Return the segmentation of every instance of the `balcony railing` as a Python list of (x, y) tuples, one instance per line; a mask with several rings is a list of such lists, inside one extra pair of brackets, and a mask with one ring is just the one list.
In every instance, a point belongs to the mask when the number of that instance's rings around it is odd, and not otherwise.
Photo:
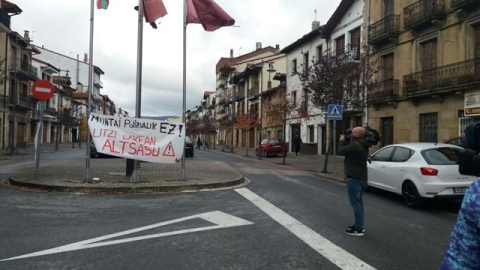
[(367, 99), (369, 104), (374, 104), (397, 100), (399, 96), (399, 80), (393, 79), (389, 79), (391, 80), (386, 80), (373, 83), (368, 85), (368, 92)]
[(19, 80), (26, 80), (35, 81), (37, 78), (37, 68), (32, 65), (29, 63), (21, 59), (16, 59), (16, 61), (12, 59), (11, 66), (11, 72), (16, 73), (16, 78)]
[(466, 8), (476, 8), (480, 7), (480, 2), (477, 0), (452, 0), (451, 2), (451, 6), (453, 9)]
[(389, 42), (393, 38), (397, 38), (400, 33), (400, 16), (391, 14), (387, 16), (379, 21), (374, 23), (368, 27), (368, 41), (370, 45), (381, 44), (379, 43)]
[(252, 98), (258, 95), (259, 93), (259, 88), (257, 87), (253, 87), (249, 89), (248, 90), (248, 98)]
[(413, 29), (418, 28), (425, 25), (431, 25), (433, 20), (438, 19), (443, 19), (445, 16), (445, 5), (444, 0), (421, 0), (417, 2), (407, 6), (404, 9), (404, 29)]
[(243, 89), (239, 89), (241, 90), (236, 91), (235, 96), (235, 101), (240, 101), (244, 99), (245, 97), (245, 91)]
[(429, 95), (453, 92), (478, 87), (480, 83), (480, 58), (477, 58), (465, 61), (430, 69), (406, 75), (403, 78), (404, 82), (403, 83), (404, 93), (409, 97)]

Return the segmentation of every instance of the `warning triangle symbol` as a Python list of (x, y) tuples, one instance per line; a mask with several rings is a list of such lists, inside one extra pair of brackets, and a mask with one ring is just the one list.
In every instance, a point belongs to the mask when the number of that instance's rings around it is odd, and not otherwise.
[(169, 142), (167, 146), (166, 147), (166, 148), (163, 153), (162, 156), (169, 156), (174, 157), (175, 155), (174, 149), (172, 143), (173, 142)]
[(338, 110), (336, 105), (335, 107), (334, 105), (331, 115), (338, 116), (340, 115)]

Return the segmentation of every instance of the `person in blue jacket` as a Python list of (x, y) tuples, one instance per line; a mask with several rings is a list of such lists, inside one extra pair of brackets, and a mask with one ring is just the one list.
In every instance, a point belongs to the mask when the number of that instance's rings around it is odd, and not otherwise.
[(449, 244), (444, 258), (440, 267), (440, 270), (469, 270), (480, 269), (480, 178), (471, 184), (464, 197), (457, 221), (451, 235), (451, 240)]

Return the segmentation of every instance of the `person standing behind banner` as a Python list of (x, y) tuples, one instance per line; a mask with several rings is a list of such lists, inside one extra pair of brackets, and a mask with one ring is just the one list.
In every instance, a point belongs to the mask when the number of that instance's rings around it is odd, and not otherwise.
[(480, 179), (478, 179), (472, 183), (465, 194), (458, 217), (457, 221), (451, 234), (451, 240), (446, 251), (445, 256), (439, 270), (469, 270), (480, 269)]

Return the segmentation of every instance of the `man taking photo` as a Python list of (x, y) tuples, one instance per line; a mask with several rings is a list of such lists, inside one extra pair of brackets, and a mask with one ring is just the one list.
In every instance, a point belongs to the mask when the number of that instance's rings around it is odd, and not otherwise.
[(355, 224), (348, 227), (345, 233), (355, 236), (364, 236), (364, 219), (363, 194), (364, 191), (367, 187), (368, 174), (367, 167), (367, 160), (369, 153), (369, 148), (371, 144), (365, 140), (365, 128), (358, 126), (352, 129), (351, 135), (346, 137), (343, 133), (339, 138), (340, 143), (339, 154), (344, 155), (344, 166), (346, 178), (347, 188), (350, 205), (352, 206), (355, 220)]

